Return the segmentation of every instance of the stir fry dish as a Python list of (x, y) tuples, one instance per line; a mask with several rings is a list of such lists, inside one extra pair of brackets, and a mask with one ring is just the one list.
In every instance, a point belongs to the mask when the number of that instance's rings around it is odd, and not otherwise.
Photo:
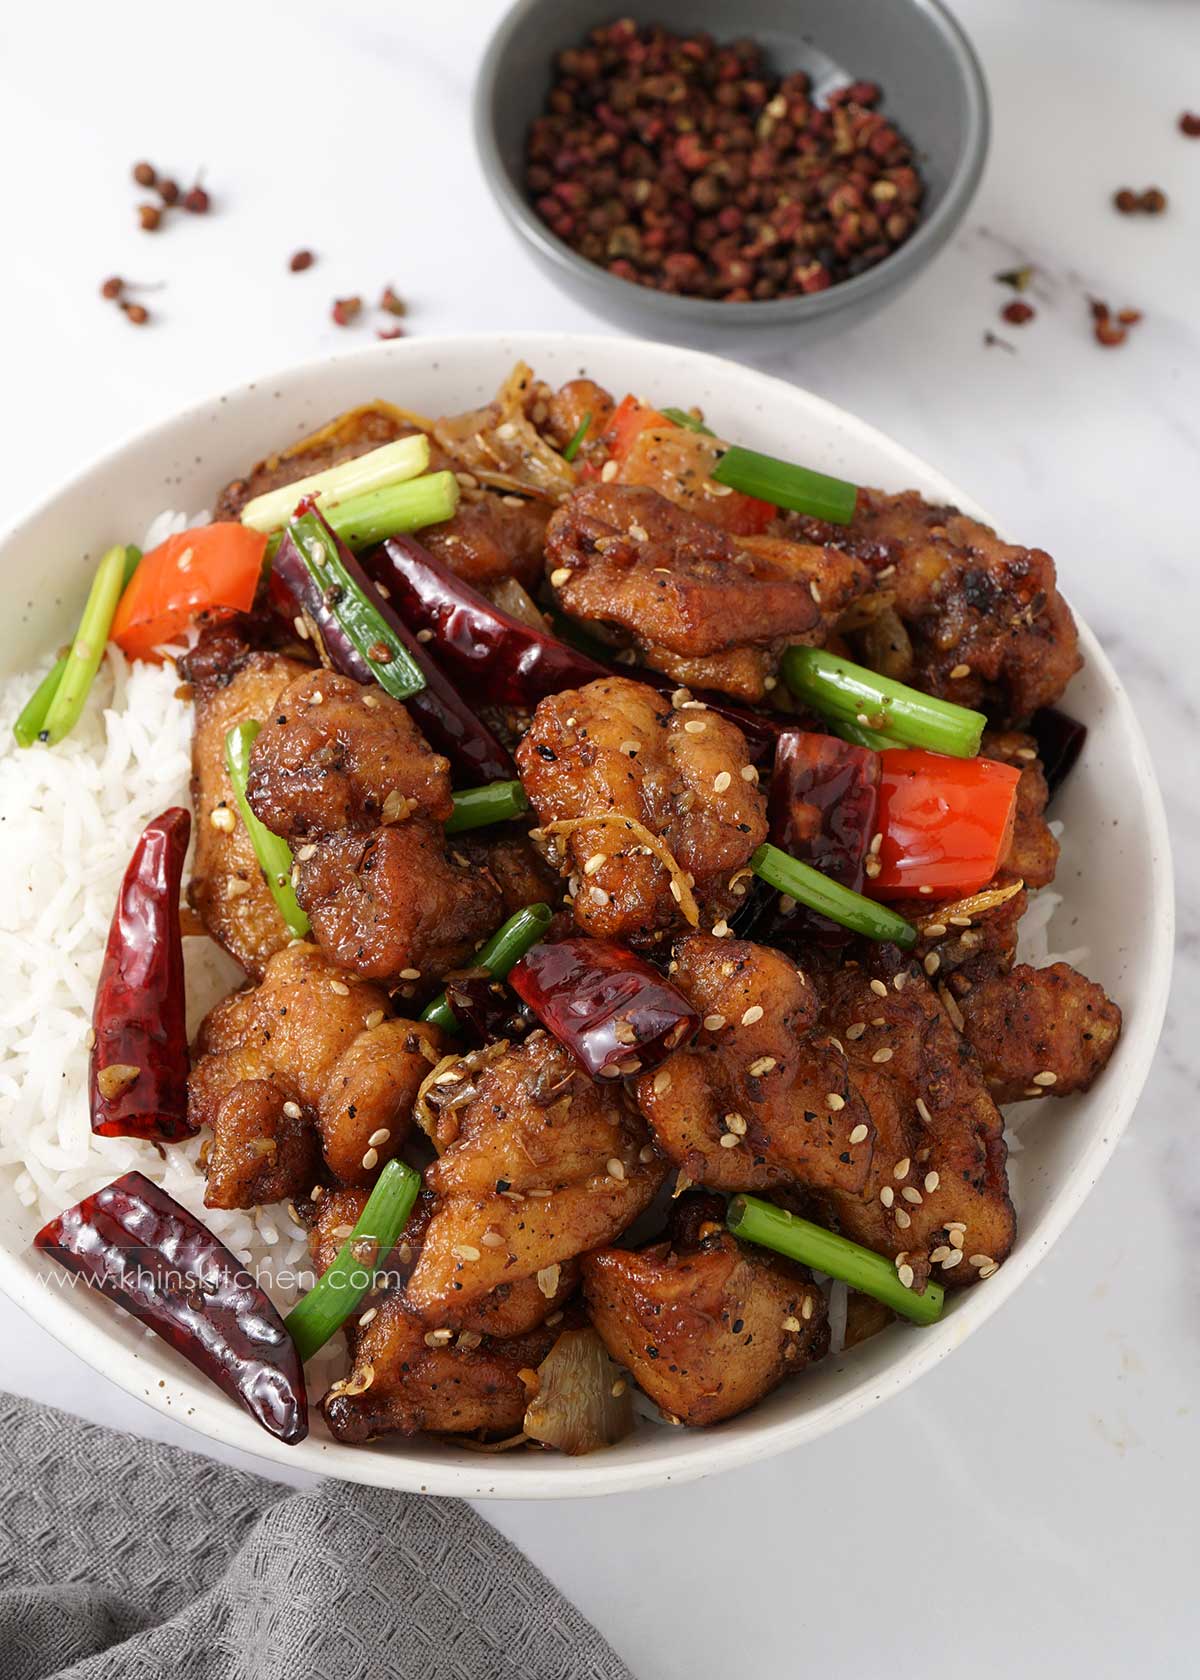
[[(274, 1204), (308, 1233), (313, 1287), (275, 1303), (230, 1247), (146, 1174), (127, 1171), (44, 1226), (36, 1245), (149, 1325), (284, 1442), (307, 1431), (306, 1364), (324, 1425), (343, 1443), (425, 1432), (465, 1446), (586, 1452), (619, 1442), (642, 1418), (695, 1429), (733, 1418), (825, 1356), (902, 1320), (919, 1335), (962, 1289), (987, 1287), (1016, 1240), (1002, 1105), (1038, 1099), (1047, 1126), (1053, 1099), (1089, 1089), (1114, 1050), (1122, 1014), (1099, 986), (1061, 960), (1038, 968), (1017, 952), (1024, 914), (1055, 876), (1059, 843), (1046, 809), (1082, 745), (1083, 729), (1055, 708), (1081, 658), (1050, 555), (1010, 544), (959, 510), (844, 482), (722, 438), (702, 415), (575, 379), (553, 391), (519, 365), (491, 404), (439, 420), (372, 401), (252, 468), (217, 496), (215, 516), (144, 554), (120, 544), (103, 557), (76, 636), (16, 720), (22, 749), (53, 752), (75, 725), (109, 639), (133, 662), (173, 662), (193, 712), (191, 809), (169, 808), (144, 830), (119, 893), (95, 996), (89, 1094), (93, 1133), (167, 1156), (195, 1139), (210, 1217)], [(201, 938), (223, 947), (245, 978), (186, 1035), (187, 952)]]

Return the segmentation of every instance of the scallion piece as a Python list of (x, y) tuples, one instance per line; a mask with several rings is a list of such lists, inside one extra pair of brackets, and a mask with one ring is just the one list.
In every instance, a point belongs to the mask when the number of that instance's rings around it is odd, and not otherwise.
[(257, 721), (249, 720), (234, 726), (226, 735), (224, 752), (225, 764), (233, 788), (238, 809), (260, 866), (280, 913), (293, 936), (303, 938), (308, 936), (310, 929), (309, 919), (297, 901), (292, 883), (293, 857), (287, 842), (269, 831), (253, 812), (246, 797), (251, 749), (261, 727)]
[(668, 419), (677, 425), (707, 436), (715, 435), (709, 427), (701, 420), (686, 411), (676, 407), (666, 407), (660, 411)]
[(853, 721), (842, 719), (829, 719), (830, 728), (840, 738), (846, 742), (877, 751), (903, 746), (903, 742)]
[(585, 414), (576, 431), (562, 452), (564, 461), (570, 462), (574, 461), (585, 439), (593, 418), (592, 414), (589, 410)]
[(454, 812), (445, 825), (445, 833), (454, 834), (505, 821), (522, 814), (528, 810), (529, 802), (520, 780), (496, 781), (479, 787), (458, 791), (453, 794)]
[(21, 748), (28, 748), (38, 739), (44, 728), (47, 713), (68, 664), (68, 654), (62, 654), (39, 684), (13, 724), (14, 739)]
[(120, 544), (109, 549), (100, 561), (70, 652), (48, 705), (38, 736), (52, 746), (62, 740), (78, 721), (105, 650), (114, 614), (123, 589), (127, 554), (126, 545)]
[(403, 438), (254, 498), (241, 510), (241, 523), (255, 530), (268, 534), (286, 525), (299, 501), (314, 497), (318, 506), (326, 512), (335, 505), (417, 477), (428, 469), (430, 455), (429, 442), (423, 433)]
[(290, 522), (287, 528), (295, 547), (322, 591), (338, 623), (359, 655), (366, 660), (380, 686), (395, 699), (404, 700), (426, 688), (425, 676), (408, 648), (350, 574), (339, 555), (337, 543), (331, 540), (320, 515), (308, 513)]
[(327, 1270), (283, 1320), (303, 1362), (309, 1359), (340, 1329), (373, 1284), (376, 1266), (385, 1260), (406, 1227), (422, 1183), (420, 1174), (403, 1161), (393, 1160), (386, 1163), (352, 1231)]
[[(526, 952), (542, 938), (552, 919), (553, 914), (548, 904), (540, 903), (522, 909), (507, 920), (476, 954), (473, 967), (485, 970), (495, 979), (503, 979)], [(443, 992), (423, 1010), (420, 1019), (430, 1022), (451, 1033), (457, 1032), (460, 1025)]]
[(328, 509), (325, 516), (332, 529), (354, 551), (376, 546), (390, 537), (414, 531), (449, 520), (457, 509), (460, 491), (454, 473), (447, 470), (428, 474), (404, 483), (393, 484), (343, 501)]
[(916, 1323), (928, 1326), (942, 1315), (945, 1292), (939, 1283), (927, 1281), (922, 1292), (906, 1287), (899, 1279), (896, 1266), (889, 1259), (769, 1202), (751, 1195), (736, 1195), (727, 1207), (726, 1227), (739, 1239), (759, 1245), (842, 1281)]
[(891, 942), (907, 950), (917, 942), (917, 930), (896, 912), (846, 887), (820, 871), (770, 844), (764, 844), (757, 849), (750, 859), (751, 867), (757, 875), (775, 889), (857, 933), (881, 942)]
[(845, 525), (850, 523), (856, 507), (857, 487), (849, 482), (785, 461), (734, 445), (728, 448), (710, 475), (713, 480), (761, 500), (833, 523)]
[(982, 713), (930, 696), (884, 675), (844, 659), (823, 648), (792, 646), (785, 651), (780, 670), (790, 691), (812, 709), (838, 726), (848, 724), (886, 738), (885, 744), (917, 747), (967, 759), (978, 753), (986, 718)]

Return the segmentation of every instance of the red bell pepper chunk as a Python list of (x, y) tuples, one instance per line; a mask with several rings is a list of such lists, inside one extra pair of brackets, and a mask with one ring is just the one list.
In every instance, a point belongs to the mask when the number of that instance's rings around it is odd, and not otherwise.
[(307, 1398), (298, 1352), (273, 1304), (229, 1250), (192, 1214), (140, 1173), (130, 1172), (52, 1219), (34, 1238), (34, 1246), (100, 1291), (158, 1334), (251, 1414), (268, 1432), (291, 1445), (307, 1434)]
[(882, 899), (957, 898), (976, 892), (993, 879), (1012, 842), (1019, 769), (986, 758), (958, 759), (917, 749), (887, 749), (880, 753), (881, 768), (877, 823), (882, 839), (878, 855), (879, 873), (865, 885), (869, 895)]
[(120, 889), (95, 995), (89, 1075), (89, 1095), (92, 1130), (103, 1136), (131, 1136), (164, 1144), (195, 1135), (187, 1110), (188, 1053), (184, 968), (179, 913), (180, 884), (191, 824), (189, 811), (175, 806), (149, 823), (138, 841)]
[(203, 612), (218, 616), (251, 609), (262, 571), (267, 537), (236, 522), (216, 522), (171, 536), (142, 559), (118, 604), (109, 635), (130, 658), (158, 661), (157, 647), (181, 638), (191, 620)]

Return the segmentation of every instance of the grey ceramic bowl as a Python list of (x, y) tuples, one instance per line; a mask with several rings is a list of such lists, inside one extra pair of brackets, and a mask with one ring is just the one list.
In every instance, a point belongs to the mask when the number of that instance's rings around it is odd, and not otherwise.
[(541, 222), (523, 188), (526, 131), (545, 105), (554, 54), (581, 41), (590, 29), (627, 13), (620, 0), (517, 0), (501, 22), (486, 52), (476, 83), (474, 118), (477, 145), (487, 181), (507, 217), (541, 267), (566, 291), (592, 311), (646, 336), (679, 342), (729, 345), (738, 339), (811, 340), (855, 323), (900, 293), (934, 257), (958, 226), (976, 189), (987, 153), (990, 125), (986, 85), (976, 55), (960, 27), (939, 0), (736, 0), (654, 0), (632, 14), (683, 33), (708, 32), (719, 40), (748, 36), (762, 42), (776, 71), (805, 69), (819, 96), (852, 79), (876, 80), (883, 88), (884, 110), (913, 142), (927, 188), (923, 219), (908, 242), (874, 268), (819, 293), (765, 302), (733, 303), (663, 294), (620, 279), (575, 253)]

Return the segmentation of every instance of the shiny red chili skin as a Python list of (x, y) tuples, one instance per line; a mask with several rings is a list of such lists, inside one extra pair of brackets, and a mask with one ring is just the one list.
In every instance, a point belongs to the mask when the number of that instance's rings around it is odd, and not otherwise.
[[(432, 634), (429, 645), (452, 677), (486, 702), (512, 705), (531, 710), (546, 696), (618, 674), (645, 683), (664, 695), (676, 691), (679, 683), (649, 668), (611, 668), (546, 631), (540, 631), (503, 611), (453, 572), (412, 537), (398, 535), (364, 558), (364, 565), (413, 632)], [(743, 709), (710, 692), (701, 690), (695, 696), (742, 730), (755, 761), (771, 757), (781, 730), (793, 724), (793, 718)]]
[(1044, 707), (1034, 714), (1028, 729), (1035, 739), (1048, 791), (1048, 798), (1052, 800), (1068, 776), (1081, 755), (1087, 736), (1087, 726), (1055, 707)]
[[(880, 767), (878, 753), (823, 734), (793, 728), (780, 735), (769, 792), (770, 837), (779, 847), (855, 891), (863, 891), (864, 865), (875, 830)], [(845, 945), (853, 936), (849, 930), (800, 904), (791, 912), (780, 912), (777, 897), (768, 920), (766, 938), (812, 939), (824, 944)]]
[(867, 884), (869, 896), (885, 901), (926, 895), (930, 901), (967, 896), (991, 882), (1012, 841), (1019, 768), (984, 758), (960, 759), (912, 748), (891, 748), (881, 751), (877, 822), (883, 840), (877, 856), (879, 870)]
[[(629, 951), (606, 940), (576, 937), (535, 945), (508, 974), (509, 986), (594, 1079), (626, 1078), (654, 1066), (692, 1039), (699, 1027), (699, 1017), (683, 995), (647, 963)], [(616, 1036), (618, 1020), (628, 1024), (623, 1039)]]
[[(137, 843), (120, 888), (95, 995), (89, 1073), (89, 1099), (92, 1130), (102, 1136), (130, 1136), (163, 1144), (196, 1135), (187, 1113), (188, 1050), (184, 967), (179, 915), (180, 885), (191, 825), (190, 812), (174, 806), (149, 823)], [(110, 1097), (102, 1094), (98, 1076), (116, 1066), (138, 1069), (136, 1078)]]
[(255, 1418), (269, 1433), (290, 1445), (307, 1435), (307, 1397), (298, 1353), (275, 1307), (233, 1255), (201, 1222), (143, 1175), (132, 1171), (60, 1214), (37, 1233), (33, 1246), (103, 1293), (160, 1336)]
[[(360, 561), (321, 519), (348, 572), (413, 657), (425, 677), (426, 687), (404, 702), (429, 743), (449, 759), (457, 781), (470, 785), (516, 778), (516, 769), (509, 752), (462, 698), (431, 655), (376, 587)], [(272, 563), (272, 575), (317, 626), (328, 656), (337, 670), (363, 684), (374, 684), (375, 672), (346, 635), (289, 533), (285, 531)], [(321, 516), (312, 499), (305, 499), (296, 511)]]

